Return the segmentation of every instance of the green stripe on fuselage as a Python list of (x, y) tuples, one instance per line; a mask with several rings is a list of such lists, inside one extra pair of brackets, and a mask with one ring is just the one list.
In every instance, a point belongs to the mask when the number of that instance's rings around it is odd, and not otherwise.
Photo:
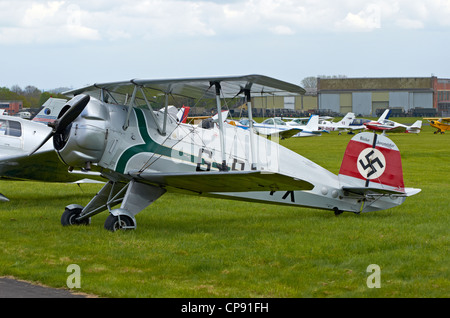
[[(144, 140), (145, 144), (136, 145), (129, 148), (123, 152), (119, 159), (116, 167), (116, 171), (120, 173), (125, 173), (125, 169), (128, 162), (134, 155), (144, 152), (154, 153), (158, 155), (165, 156), (171, 158), (172, 156), (172, 148), (159, 144), (151, 138), (148, 132), (145, 117), (142, 110), (138, 108), (134, 108), (135, 113), (137, 118), (138, 128), (142, 139)], [(181, 156), (181, 154), (176, 158), (189, 162), (193, 163), (198, 162), (198, 157), (191, 154), (190, 156)], [(218, 165), (214, 163), (212, 163), (213, 167)], [(202, 158), (202, 164), (204, 161)]]

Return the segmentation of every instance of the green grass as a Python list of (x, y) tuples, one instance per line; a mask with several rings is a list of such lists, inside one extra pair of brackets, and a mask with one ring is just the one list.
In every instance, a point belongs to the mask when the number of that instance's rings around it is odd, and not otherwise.
[[(108, 232), (103, 228), (106, 212), (93, 217), (91, 226), (61, 227), (60, 217), (66, 205), (72, 203), (86, 204), (99, 189), (99, 185), (46, 184), (45, 183), (0, 181), (0, 190), (12, 201), (0, 204), (0, 276), (7, 275), (56, 287), (66, 288), (67, 268), (68, 264), (78, 264), (81, 269), (81, 289), (76, 291), (107, 297), (379, 297), (450, 297), (448, 244), (449, 218), (449, 190), (450, 134), (434, 136), (432, 127), (426, 126), (420, 135), (398, 134), (389, 136), (398, 146), (402, 152), (405, 186), (423, 188), (421, 193), (407, 199), (403, 205), (389, 210), (358, 215), (345, 213), (337, 217), (329, 211), (232, 201), (167, 193), (137, 216), (138, 226), (135, 231)], [(338, 172), (345, 148), (351, 136), (334, 133), (314, 138), (290, 138), (280, 143), (320, 164), (334, 173)], [(378, 264), (381, 269), (381, 288), (368, 289), (366, 282), (368, 275), (366, 268), (371, 264)]]

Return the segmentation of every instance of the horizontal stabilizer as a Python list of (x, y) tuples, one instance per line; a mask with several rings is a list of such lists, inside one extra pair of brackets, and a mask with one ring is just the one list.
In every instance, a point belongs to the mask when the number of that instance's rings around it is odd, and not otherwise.
[(421, 193), (421, 189), (413, 188), (405, 188), (406, 196), (408, 196), (408, 197), (419, 193), (420, 191)]
[(236, 192), (259, 191), (280, 191), (311, 190), (314, 186), (309, 182), (278, 173), (273, 173), (262, 171), (230, 171), (226, 172), (210, 171), (204, 172), (168, 173), (140, 172), (130, 172), (131, 176), (142, 182), (162, 186), (167, 186), (201, 193), (208, 192)]
[(404, 191), (399, 191), (387, 189), (383, 189), (374, 187), (344, 187), (341, 189), (345, 192), (346, 191), (354, 194), (363, 195), (369, 194), (388, 195), (407, 196), (407, 193), (403, 192)]
[(367, 195), (389, 195), (407, 197), (417, 194), (422, 191), (420, 190), (422, 189), (412, 188), (407, 188), (403, 189), (406, 191), (399, 191), (388, 189), (383, 189), (372, 187), (343, 187), (342, 190), (345, 191), (355, 194), (364, 196)]

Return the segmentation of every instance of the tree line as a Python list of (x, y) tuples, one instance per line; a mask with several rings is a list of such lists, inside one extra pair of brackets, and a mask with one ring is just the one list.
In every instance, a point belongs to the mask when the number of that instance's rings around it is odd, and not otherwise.
[(10, 88), (4, 87), (0, 87), (0, 100), (8, 101), (15, 100), (21, 100), (24, 108), (40, 108), (43, 104), (50, 97), (67, 99), (67, 97), (61, 94), (62, 91), (69, 90), (69, 88), (61, 88), (50, 91), (40, 91), (37, 87), (29, 85), (22, 89), (19, 85), (15, 85)]

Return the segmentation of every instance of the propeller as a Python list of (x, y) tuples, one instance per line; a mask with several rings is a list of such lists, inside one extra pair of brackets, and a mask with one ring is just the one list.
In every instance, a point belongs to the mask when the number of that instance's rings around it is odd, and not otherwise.
[(34, 154), (38, 150), (51, 138), (56, 134), (62, 133), (81, 113), (84, 109), (88, 103), (90, 99), (90, 95), (78, 95), (73, 98), (65, 105), (71, 107), (64, 113), (62, 117), (59, 118), (52, 123), (50, 123), (47, 125), (53, 129), (44, 139), (29, 155), (30, 156)]

